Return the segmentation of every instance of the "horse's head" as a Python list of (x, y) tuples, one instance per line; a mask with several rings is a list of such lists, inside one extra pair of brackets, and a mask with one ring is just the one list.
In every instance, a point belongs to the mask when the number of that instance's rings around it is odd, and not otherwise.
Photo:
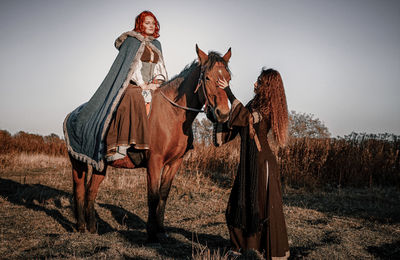
[(199, 94), (203, 96), (205, 100), (206, 112), (207, 118), (213, 122), (217, 121), (221, 123), (226, 122), (228, 119), (230, 109), (228, 103), (228, 99), (225, 91), (218, 86), (217, 82), (219, 78), (225, 78), (229, 83), (231, 76), (227, 65), (231, 55), (231, 50), (230, 47), (226, 54), (222, 57), (217, 52), (210, 52), (207, 56), (196, 44), (196, 50), (201, 68), (201, 72), (197, 89), (200, 93)]

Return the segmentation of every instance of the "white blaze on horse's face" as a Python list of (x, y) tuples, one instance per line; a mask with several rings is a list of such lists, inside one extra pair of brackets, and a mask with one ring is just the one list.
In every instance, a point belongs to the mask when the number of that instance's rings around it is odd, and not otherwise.
[(214, 107), (214, 116), (217, 121), (222, 123), (228, 120), (230, 110), (229, 105), (228, 99), (226, 93), (223, 89), (218, 86), (218, 79), (224, 78), (225, 80), (229, 82), (231, 78), (230, 74), (222, 62), (216, 62), (214, 66), (208, 75), (208, 80), (206, 80), (207, 95), (208, 95), (211, 107)]
[[(209, 104), (213, 109), (214, 119), (222, 123), (227, 121), (229, 117), (229, 111), (230, 111), (228, 99), (226, 94), (224, 90), (219, 87), (217, 83), (218, 79), (223, 78), (229, 82), (231, 78), (230, 74), (226, 67), (228, 63), (231, 56), (231, 50), (230, 48), (222, 58), (223, 61), (216, 61), (212, 68), (208, 68), (204, 75), (205, 83), (205, 88)], [(208, 60), (208, 55), (198, 48), (196, 44), (196, 51), (198, 55), (200, 65), (205, 66)]]

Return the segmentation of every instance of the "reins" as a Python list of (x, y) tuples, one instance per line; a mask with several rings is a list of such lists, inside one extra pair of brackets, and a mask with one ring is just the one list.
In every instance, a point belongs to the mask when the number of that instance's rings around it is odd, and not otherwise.
[(204, 78), (204, 68), (202, 67), (198, 82), (198, 83), (194, 92), (195, 93), (197, 92), (200, 86), (202, 86), (203, 94), (205, 98), (205, 105), (206, 109), (205, 110), (187, 107), (186, 106), (182, 106), (178, 104), (166, 96), (160, 88), (160, 91), (161, 95), (168, 101), (173, 105), (179, 108), (190, 111), (202, 113), (208, 112), (207, 111), (209, 104), (208, 98), (205, 90), (205, 86), (203, 76)]
[(198, 109), (182, 106), (178, 104), (170, 99), (160, 90), (161, 95), (168, 101), (173, 105), (177, 107), (182, 109), (191, 111), (204, 113), (206, 111), (199, 109)]

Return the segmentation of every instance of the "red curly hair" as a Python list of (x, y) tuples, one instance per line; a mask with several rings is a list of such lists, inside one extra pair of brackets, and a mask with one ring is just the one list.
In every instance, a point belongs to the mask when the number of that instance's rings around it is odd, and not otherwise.
[(138, 15), (135, 20), (135, 26), (134, 31), (141, 33), (143, 35), (145, 35), (145, 30), (143, 24), (145, 17), (150, 16), (154, 19), (155, 23), (155, 30), (154, 32), (151, 36), (155, 38), (157, 38), (160, 36), (159, 33), (160, 27), (159, 23), (157, 19), (153, 13), (149, 11), (144, 11)]

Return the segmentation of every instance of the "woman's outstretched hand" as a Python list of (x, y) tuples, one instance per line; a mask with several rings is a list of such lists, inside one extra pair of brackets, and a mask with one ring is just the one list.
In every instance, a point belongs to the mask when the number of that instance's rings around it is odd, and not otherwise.
[(219, 87), (223, 89), (227, 88), (228, 86), (229, 88), (229, 83), (224, 79), (226, 78), (219, 78), (217, 82), (218, 86)]

